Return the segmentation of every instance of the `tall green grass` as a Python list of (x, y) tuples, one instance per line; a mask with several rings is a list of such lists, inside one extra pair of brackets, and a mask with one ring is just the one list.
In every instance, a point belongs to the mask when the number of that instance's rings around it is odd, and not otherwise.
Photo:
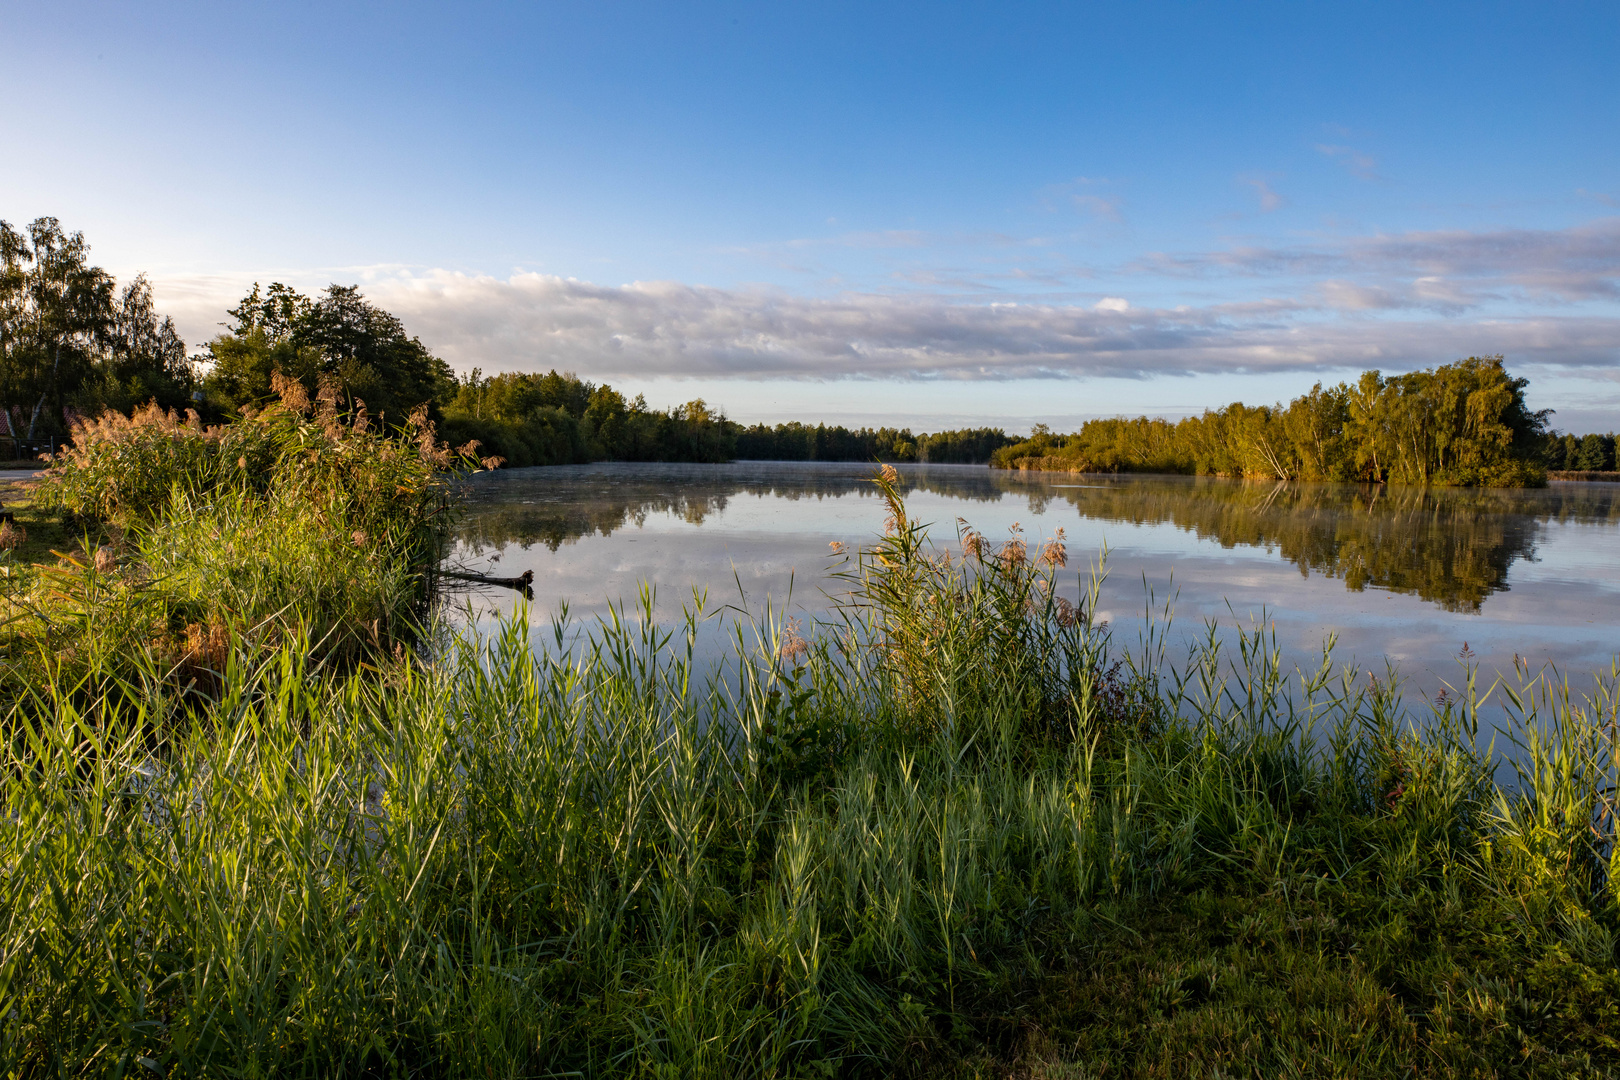
[(1174, 664), (1154, 623), (1131, 649), (1048, 587), (1067, 553), (965, 534), (949, 560), (930, 546), (888, 477), (887, 536), (844, 566), (853, 594), (837, 620), (807, 636), (773, 616), (733, 625), (733, 655), (712, 670), (695, 661), (704, 611), (662, 630), (650, 612), (618, 609), (575, 646), (558, 622), (554, 648), (535, 650), (522, 615), (483, 638), (444, 634), (431, 664), (404, 658), (345, 673), (312, 667), (306, 642), (227, 642), (206, 709), (150, 664), (95, 657), (125, 692), (86, 700), (69, 679), (42, 679), (8, 710), (0, 852), (0, 1052), (10, 1075), (832, 1076), (837, 1075), (1599, 1075), (1616, 1068), (1615, 799), (1617, 674), (1609, 671), (1584, 693), (1526, 671), (1507, 692), (1517, 778), (1480, 748), (1477, 672), (1434, 709), (1404, 708), (1397, 683), (1333, 667), (1287, 671), (1263, 626), (1228, 652), (1217, 635)]

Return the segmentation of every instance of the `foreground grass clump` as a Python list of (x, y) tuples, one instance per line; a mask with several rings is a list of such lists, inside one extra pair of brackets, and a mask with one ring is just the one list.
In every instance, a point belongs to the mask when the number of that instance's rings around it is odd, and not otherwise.
[(711, 675), (695, 667), (698, 614), (673, 635), (621, 612), (582, 643), (535, 650), (521, 620), (484, 640), (448, 639), (437, 661), (339, 675), (312, 669), (296, 641), (269, 653), (228, 640), (210, 708), (187, 707), (155, 669), (131, 676), (125, 693), (86, 703), (64, 682), (43, 681), (10, 709), (0, 844), (0, 1051), (10, 1074), (787, 1076), (1606, 1075), (1620, 1068), (1614, 830), (1616, 679), (1610, 672), (1586, 698), (1528, 675), (1506, 698), (1521, 771), (1511, 783), (1475, 745), (1480, 704), (1471, 684), (1435, 710), (1404, 710), (1395, 684), (1345, 671), (1285, 672), (1262, 630), (1227, 657), (1215, 636), (1179, 666), (1165, 662), (1160, 626), (1128, 653), (1050, 585), (1066, 558), (1060, 542), (991, 544), (967, 530), (953, 555), (928, 547), (887, 477), (888, 534), (845, 566), (854, 593), (836, 625), (806, 639), (790, 626), (737, 627), (735, 655)]
[[(451, 505), (450, 475), (472, 459), (441, 446), (420, 413), (404, 432), (372, 432), (363, 411), (342, 419), (331, 388), (312, 404), (297, 383), (280, 381), (282, 400), (226, 426), (210, 427), (152, 406), (127, 418), (113, 412), (75, 426), (73, 447), (58, 456), (29, 493), (32, 527), (13, 544), (0, 547), (0, 685), (29, 686), (63, 677), (52, 668), (86, 672), (89, 658), (141, 654), (182, 674), (221, 668), (226, 640), (241, 634), (270, 644), (293, 632), (321, 654), (356, 655), (410, 637), (424, 597), (423, 579), (440, 557)], [(41, 534), (54, 536), (59, 546), (38, 550)]]

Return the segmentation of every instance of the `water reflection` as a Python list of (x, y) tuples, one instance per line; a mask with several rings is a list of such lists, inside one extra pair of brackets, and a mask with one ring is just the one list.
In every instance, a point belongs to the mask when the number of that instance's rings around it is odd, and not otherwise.
[(1210, 479), (1153, 478), (1039, 493), (1036, 502), (1062, 496), (1085, 517), (1138, 524), (1171, 524), (1227, 548), (1243, 545), (1273, 551), (1302, 570), (1340, 578), (1353, 590), (1375, 587), (1417, 595), (1450, 611), (1476, 612), (1488, 595), (1508, 588), (1509, 569), (1516, 560), (1535, 560), (1538, 534), (1546, 521), (1620, 523), (1620, 506), (1614, 485), (1558, 485), (1542, 491), (1444, 489), (1296, 483), (1260, 484)]
[[(1507, 590), (1514, 562), (1536, 560), (1538, 540), (1547, 523), (1620, 525), (1620, 484), (1555, 484), (1541, 491), (1396, 488), (1349, 485), (1249, 482), (1183, 477), (1076, 477), (1008, 472), (961, 466), (913, 466), (902, 469), (912, 492), (985, 504), (1023, 495), (1033, 515), (1051, 515), (1056, 506), (1068, 504), (1083, 518), (1136, 525), (1169, 525), (1221, 546), (1263, 549), (1310, 573), (1341, 579), (1353, 591), (1376, 588), (1415, 595), (1450, 612), (1475, 613), (1491, 594)], [(657, 465), (514, 470), (481, 476), (469, 486), (469, 509), (458, 538), (474, 554), (511, 545), (557, 549), (582, 537), (605, 537), (663, 514), (696, 527), (725, 513), (731, 501), (745, 495), (790, 502), (871, 497), (870, 470), (861, 466), (748, 463), (725, 466)], [(993, 529), (1005, 522), (974, 522)]]

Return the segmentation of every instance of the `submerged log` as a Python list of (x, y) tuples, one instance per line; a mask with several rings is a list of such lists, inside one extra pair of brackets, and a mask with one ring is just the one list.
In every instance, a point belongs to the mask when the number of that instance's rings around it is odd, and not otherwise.
[(444, 570), (437, 570), (439, 576), (451, 579), (514, 589), (528, 590), (532, 585), (534, 574), (532, 570), (526, 570), (520, 575), (507, 577), (487, 575), (467, 572)]

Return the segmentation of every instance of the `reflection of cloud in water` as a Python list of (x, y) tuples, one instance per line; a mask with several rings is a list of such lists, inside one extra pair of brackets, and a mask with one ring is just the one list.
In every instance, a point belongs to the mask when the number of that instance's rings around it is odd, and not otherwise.
[[(1197, 636), (1206, 618), (1229, 624), (1269, 615), (1291, 657), (1307, 665), (1329, 632), (1339, 635), (1338, 659), (1381, 668), (1384, 656), (1396, 657), (1421, 690), (1457, 676), (1453, 658), (1466, 639), (1488, 669), (1510, 667), (1516, 654), (1538, 664), (1550, 659), (1579, 674), (1607, 664), (1620, 640), (1620, 498), (1615, 485), (1561, 485), (1530, 492), (1376, 489), (1347, 485), (1262, 485), (1173, 477), (1113, 478), (1028, 475), (957, 466), (902, 466), (914, 516), (933, 523), (937, 542), (951, 540), (958, 515), (994, 538), (1019, 519), (1032, 540), (1066, 527), (1074, 570), (1104, 541), (1111, 547), (1107, 602), (1119, 633), (1134, 641), (1144, 604), (1143, 579), (1164, 599), (1175, 590), (1178, 638)], [(729, 466), (603, 465), (488, 473), (474, 480), (455, 558), (480, 568), (496, 554), (500, 574), (535, 570), (534, 618), (542, 622), (565, 600), (576, 617), (602, 614), (609, 599), (634, 598), (643, 581), (658, 584), (660, 617), (674, 618), (697, 587), (708, 591), (710, 608), (739, 601), (738, 585), (756, 612), (768, 596), (780, 607), (791, 585), (795, 610), (811, 616), (826, 607), (828, 539), (869, 542), (883, 526), (866, 464), (743, 463)], [(473, 601), (485, 612), (513, 601), (491, 594)], [(1063, 591), (1077, 598), (1074, 578)]]
[[(1513, 563), (1536, 558), (1537, 535), (1548, 522), (1596, 522), (1612, 529), (1620, 519), (1614, 485), (1556, 485), (1544, 491), (1390, 488), (1350, 485), (1262, 484), (1176, 477), (1118, 478), (1079, 486), (1050, 477), (973, 468), (919, 466), (904, 470), (913, 494), (988, 503), (1023, 494), (1033, 515), (1046, 516), (1065, 503), (1086, 519), (1135, 525), (1168, 524), (1226, 548), (1249, 547), (1276, 553), (1306, 574), (1314, 572), (1341, 579), (1354, 591), (1372, 587), (1412, 593), (1454, 611), (1478, 611), (1486, 596), (1505, 590)], [(483, 476), (470, 486), (470, 511), (458, 537), (474, 553), (491, 546), (542, 544), (552, 551), (585, 536), (607, 537), (628, 528), (644, 529), (655, 516), (696, 526), (727, 515), (735, 499), (781, 500), (790, 523), (764, 530), (791, 537), (790, 524), (815, 532), (820, 521), (848, 519), (847, 513), (791, 513), (793, 504), (873, 495), (869, 466), (742, 463), (728, 466), (662, 465), (606, 465), (513, 471)]]

